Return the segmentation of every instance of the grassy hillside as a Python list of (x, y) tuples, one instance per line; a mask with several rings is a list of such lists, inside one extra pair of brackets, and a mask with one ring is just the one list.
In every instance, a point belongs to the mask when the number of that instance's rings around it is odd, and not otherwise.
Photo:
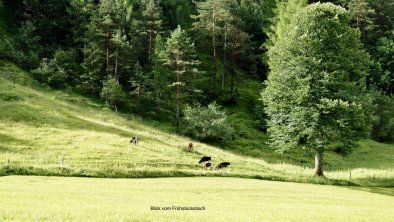
[[(392, 207), (394, 196), (377, 194), (341, 187), (288, 183), (230, 178), (170, 178), (148, 179), (106, 179), (84, 178), (33, 177), (10, 176), (0, 178), (0, 220), (9, 221), (153, 221), (317, 221), (392, 221), (394, 214)], [(165, 207), (179, 206), (206, 207), (203, 211), (160, 210), (152, 211), (150, 206)]]
[[(284, 162), (302, 166), (312, 167), (314, 163), (314, 157), (311, 155), (307, 155), (301, 151), (292, 151), (282, 154), (276, 152), (266, 144), (268, 139), (267, 135), (258, 130), (257, 124), (256, 107), (257, 102), (260, 98), (260, 93), (263, 87), (260, 81), (251, 79), (243, 76), (238, 84), (238, 90), (237, 105), (226, 107), (226, 111), (229, 116), (229, 120), (236, 130), (236, 134), (235, 139), (228, 144), (224, 148), (243, 155), (254, 157), (261, 158), (270, 163), (280, 163)], [(394, 168), (394, 144), (385, 144), (376, 142), (372, 140), (364, 140), (359, 142), (351, 155), (344, 156), (332, 151), (326, 152), (325, 163), (326, 169), (332, 170), (336, 170), (358, 168), (374, 168), (381, 169)], [(240, 75), (246, 75), (241, 72)]]
[[(252, 157), (246, 157), (237, 152), (229, 151), (197, 142), (187, 138), (167, 133), (164, 126), (157, 122), (147, 122), (138, 118), (114, 113), (100, 103), (75, 94), (38, 87), (23, 71), (8, 63), (0, 62), (0, 175), (21, 174), (111, 177), (152, 177), (175, 176), (236, 176), (288, 181), (341, 184), (350, 184), (394, 186), (394, 149), (392, 145), (379, 144), (371, 141), (361, 142), (361, 149), (345, 159), (330, 153), (327, 158), (327, 166), (335, 165), (336, 169), (326, 172), (327, 178), (313, 178), (312, 173), (312, 158), (294, 154), (296, 160), (304, 158), (310, 161), (291, 166), (287, 160), (291, 155), (280, 156), (267, 148), (263, 140), (263, 133), (254, 148), (263, 155)], [(211, 155), (215, 165), (222, 161), (232, 162), (232, 170), (216, 171), (204, 170), (196, 163), (204, 155)], [(129, 146), (128, 142), (132, 135), (139, 135), (140, 145), (136, 147)], [(184, 150), (189, 142), (195, 143), (195, 149), (192, 153)], [(239, 149), (242, 150), (242, 140), (237, 140)], [(351, 169), (352, 179), (348, 180)], [(276, 157), (284, 158), (275, 161)], [(229, 115), (237, 115), (235, 111)]]

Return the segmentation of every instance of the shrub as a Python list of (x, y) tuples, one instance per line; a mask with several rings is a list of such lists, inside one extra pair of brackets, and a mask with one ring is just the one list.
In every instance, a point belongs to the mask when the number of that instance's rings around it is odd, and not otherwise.
[(67, 50), (57, 49), (54, 53), (53, 58), (56, 59), (58, 66), (62, 68), (65, 72), (67, 76), (67, 83), (73, 86), (75, 86), (79, 81), (79, 76), (81, 67), (77, 64), (76, 59), (76, 54), (74, 50)]
[(194, 107), (186, 106), (184, 113), (185, 131), (186, 134), (194, 138), (205, 141), (213, 141), (226, 142), (232, 138), (233, 130), (229, 124), (227, 120), (227, 116), (224, 111), (220, 111), (220, 106), (215, 103), (210, 103), (207, 107), (203, 107), (198, 104)]
[(60, 88), (65, 86), (66, 85), (67, 75), (64, 69), (61, 67), (56, 59), (48, 59), (44, 58), (40, 64), (40, 66), (36, 69), (32, 71), (33, 77), (39, 81), (48, 85), (55, 88)]
[(101, 97), (106, 99), (106, 101), (107, 105), (111, 108), (115, 108), (116, 112), (117, 111), (119, 106), (121, 105), (124, 100), (125, 95), (121, 86), (118, 81), (112, 78), (111, 78), (104, 82), (103, 87), (101, 93)]

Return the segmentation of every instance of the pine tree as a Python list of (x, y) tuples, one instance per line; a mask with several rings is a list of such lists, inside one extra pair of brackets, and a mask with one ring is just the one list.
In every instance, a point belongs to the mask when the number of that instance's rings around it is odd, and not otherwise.
[(172, 84), (176, 89), (176, 126), (179, 127), (180, 117), (180, 111), (182, 96), (181, 87), (186, 85), (185, 81), (181, 81), (186, 75), (190, 75), (194, 76), (200, 72), (197, 67), (200, 63), (197, 59), (196, 51), (191, 39), (187, 35), (187, 33), (178, 26), (178, 28), (174, 30), (169, 38), (166, 43), (165, 51), (163, 57), (164, 64), (168, 66), (172, 71), (175, 75), (176, 79)]
[(345, 1), (344, 6), (345, 4), (348, 9), (349, 13), (352, 19), (353, 26), (360, 29), (361, 33), (361, 38), (363, 43), (367, 43), (367, 48), (368, 46), (368, 42), (374, 41), (373, 39), (373, 35), (375, 34), (369, 33), (375, 29), (375, 25), (373, 21), (373, 18), (375, 14), (375, 12), (371, 6), (370, 4), (370, 0), (351, 0), (349, 1)]
[(163, 108), (165, 108), (170, 97), (169, 87), (166, 87), (170, 84), (169, 77), (167, 67), (163, 66), (162, 59), (164, 57), (165, 47), (165, 43), (160, 35), (157, 35), (155, 39), (155, 46), (153, 55), (152, 60), (152, 70), (150, 73), (150, 78), (151, 80), (149, 86), (150, 86), (150, 90), (153, 94), (153, 98), (156, 107), (156, 111), (159, 116)]
[(78, 49), (84, 49), (88, 41), (87, 40), (87, 36), (85, 35), (88, 30), (88, 26), (91, 19), (94, 13), (94, 7), (93, 0), (70, 0), (70, 6), (67, 10), (68, 14), (68, 18), (71, 25), (71, 29), (73, 42), (73, 48), (77, 50)]
[(137, 102), (137, 109), (140, 114), (141, 110), (141, 101), (143, 98), (146, 90), (148, 86), (148, 81), (147, 77), (144, 73), (138, 61), (137, 61), (134, 67), (133, 71), (133, 75), (130, 81), (132, 89), (131, 93), (132, 95), (136, 95), (137, 99), (136, 104)]
[(139, 25), (140, 26), (139, 31), (142, 36), (147, 40), (147, 50), (148, 62), (151, 63), (152, 61), (152, 57), (154, 45), (155, 36), (161, 31), (162, 17), (161, 9), (157, 1), (158, 0), (143, 0), (142, 2), (141, 0), (141, 5), (142, 9), (141, 16), (142, 17)]
[(393, 90), (389, 90), (392, 80), (389, 76), (392, 71), (390, 69), (390, 63), (386, 56), (391, 54), (389, 43), (387, 40), (391, 38), (390, 32), (394, 27), (394, 2), (383, 0), (355, 0), (347, 1), (343, 0), (342, 5), (348, 8), (352, 18), (353, 26), (359, 28), (361, 32), (362, 41), (371, 55), (373, 59), (373, 63), (370, 74), (367, 79), (369, 88), (376, 88), (386, 93), (387, 93)]
[(127, 50), (131, 49), (127, 40), (127, 39), (126, 35), (119, 30), (117, 30), (115, 35), (111, 38), (110, 42), (114, 50), (112, 51), (114, 51), (111, 56), (114, 57), (115, 62), (113, 78), (117, 80), (119, 80), (119, 68), (123, 63), (125, 59), (122, 55), (127, 54)]
[[(85, 35), (88, 37), (88, 43), (84, 51), (85, 57), (83, 65), (86, 71), (82, 77), (83, 81), (83, 88), (87, 91), (91, 91), (94, 95), (101, 90), (101, 81), (112, 78), (119, 82), (120, 72), (119, 61), (124, 60), (129, 55), (125, 51), (129, 46), (125, 32), (127, 24), (127, 13), (130, 7), (125, 0), (102, 0), (98, 6), (88, 26), (88, 30)], [(121, 56), (125, 58), (120, 58)]]
[(197, 12), (198, 10), (198, 15), (191, 17), (196, 20), (193, 24), (194, 29), (201, 31), (208, 34), (211, 38), (212, 50), (212, 88), (213, 94), (216, 94), (217, 68), (217, 52), (218, 40), (219, 36), (223, 34), (223, 31), (225, 27), (226, 21), (229, 17), (229, 12), (227, 9), (226, 4), (228, 4), (228, 0), (207, 0), (203, 2), (196, 2)]
[(228, 5), (231, 15), (231, 19), (227, 24), (226, 31), (228, 40), (227, 47), (230, 50), (231, 66), (230, 89), (232, 94), (234, 93), (235, 84), (236, 76), (236, 65), (238, 56), (247, 57), (247, 54), (251, 52), (252, 48), (249, 34), (244, 31), (245, 25), (241, 18), (239, 10), (239, 4), (236, 2), (232, 2)]
[(370, 7), (369, 2), (368, 0), (350, 0), (348, 3), (349, 11), (350, 15), (355, 21), (355, 26), (361, 29), (363, 27), (368, 26), (366, 25), (372, 24), (371, 16), (374, 12), (374, 10)]
[(124, 93), (122, 88), (118, 81), (111, 77), (103, 83), (103, 87), (100, 94), (102, 98), (105, 98), (107, 105), (112, 108), (112, 107), (116, 109), (115, 110), (117, 113), (119, 107), (122, 103), (124, 99)]
[(372, 32), (376, 35), (375, 39), (380, 39), (378, 38), (386, 37), (391, 35), (391, 32), (394, 28), (394, 1), (380, 0), (375, 0), (371, 1), (371, 6), (374, 11), (373, 17), (373, 21), (375, 25), (374, 28), (375, 28)]
[(271, 145), (281, 151), (297, 148), (300, 143), (308, 151), (315, 153), (315, 175), (323, 176), (323, 154), (333, 142), (342, 144), (344, 149), (350, 149), (358, 139), (365, 137), (370, 133), (370, 101), (365, 92), (365, 79), (367, 72), (369, 56), (362, 48), (357, 30), (349, 26), (349, 16), (345, 9), (330, 3), (316, 3), (308, 6), (299, 12), (289, 26), (288, 32), (276, 40), (276, 44), (269, 50), (269, 63), (271, 70), (266, 89), (262, 92), (262, 97), (266, 106), (266, 112), (270, 118), (268, 122)]

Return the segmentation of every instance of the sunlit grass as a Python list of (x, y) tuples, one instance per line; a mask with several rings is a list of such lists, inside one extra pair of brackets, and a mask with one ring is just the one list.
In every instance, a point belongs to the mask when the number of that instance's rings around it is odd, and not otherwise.
[[(327, 178), (313, 178), (312, 161), (303, 166), (286, 163), (272, 163), (266, 162), (266, 155), (258, 158), (247, 157), (218, 148), (194, 141), (188, 138), (161, 131), (141, 119), (117, 114), (109, 110), (102, 105), (84, 97), (59, 91), (39, 88), (32, 86), (28, 87), (0, 78), (0, 175), (19, 174), (53, 175), (108, 177), (211, 176), (227, 176), (256, 178), (273, 180), (352, 185), (362, 184), (392, 186), (394, 182), (394, 150), (393, 145), (385, 145), (370, 141), (362, 141), (360, 145), (361, 149), (348, 157), (339, 157), (329, 153), (326, 159), (327, 166), (336, 165), (335, 169), (326, 171)], [(211, 170), (205, 170), (197, 164), (202, 155), (208, 155), (212, 157), (214, 165), (225, 160), (231, 162), (231, 169), (219, 171)], [(136, 134), (140, 138), (139, 147), (129, 146), (129, 139)], [(10, 70), (22, 76), (17, 78), (6, 77), (19, 83), (27, 75), (19, 73), (16, 67), (11, 67)], [(185, 147), (192, 141), (194, 145), (194, 152), (186, 152)], [(255, 149), (266, 149), (265, 143)], [(5, 72), (0, 70), (2, 76)], [(28, 79), (23, 81), (29, 83)]]
[[(27, 221), (121, 221), (317, 221), (391, 221), (394, 216), (392, 205), (394, 201), (394, 196), (384, 195), (341, 187), (291, 183), (232, 178), (205, 178), (201, 177), (189, 178), (131, 179), (60, 178), (56, 177), (32, 177), (10, 176), (0, 178), (0, 220)], [(163, 207), (182, 206), (193, 206), (205, 207), (204, 211), (152, 211), (151, 206)]]

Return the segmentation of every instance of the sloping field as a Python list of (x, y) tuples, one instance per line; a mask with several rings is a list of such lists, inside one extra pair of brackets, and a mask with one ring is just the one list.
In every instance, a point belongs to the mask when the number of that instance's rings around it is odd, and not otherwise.
[[(287, 164), (269, 164), (262, 158), (249, 158), (179, 136), (158, 130), (154, 122), (145, 122), (140, 119), (122, 115), (112, 112), (99, 103), (75, 94), (41, 88), (35, 85), (25, 72), (7, 63), (0, 70), (0, 175), (51, 175), (105, 177), (157, 177), (180, 176), (226, 176), (256, 178), (274, 180), (335, 184), (364, 184), (378, 186), (393, 186), (394, 171), (390, 168), (394, 163), (394, 150), (391, 145), (386, 145), (365, 141), (367, 154), (374, 157), (357, 160), (357, 169), (353, 168), (351, 181), (349, 169), (327, 172), (327, 179), (314, 178), (312, 169), (313, 165), (304, 167)], [(203, 155), (211, 155), (214, 165), (222, 161), (231, 161), (231, 169), (219, 171), (202, 169), (197, 163)], [(129, 141), (132, 135), (136, 135), (140, 138), (139, 147), (130, 146)], [(195, 149), (191, 152), (184, 151), (188, 143), (193, 141)], [(363, 164), (359, 161), (372, 161), (376, 164), (369, 164), (370, 168), (359, 168)], [(379, 149), (384, 147), (384, 152), (372, 152), (373, 149)], [(375, 167), (381, 162), (385, 162), (383, 168)], [(372, 155), (381, 155), (376, 157)]]

